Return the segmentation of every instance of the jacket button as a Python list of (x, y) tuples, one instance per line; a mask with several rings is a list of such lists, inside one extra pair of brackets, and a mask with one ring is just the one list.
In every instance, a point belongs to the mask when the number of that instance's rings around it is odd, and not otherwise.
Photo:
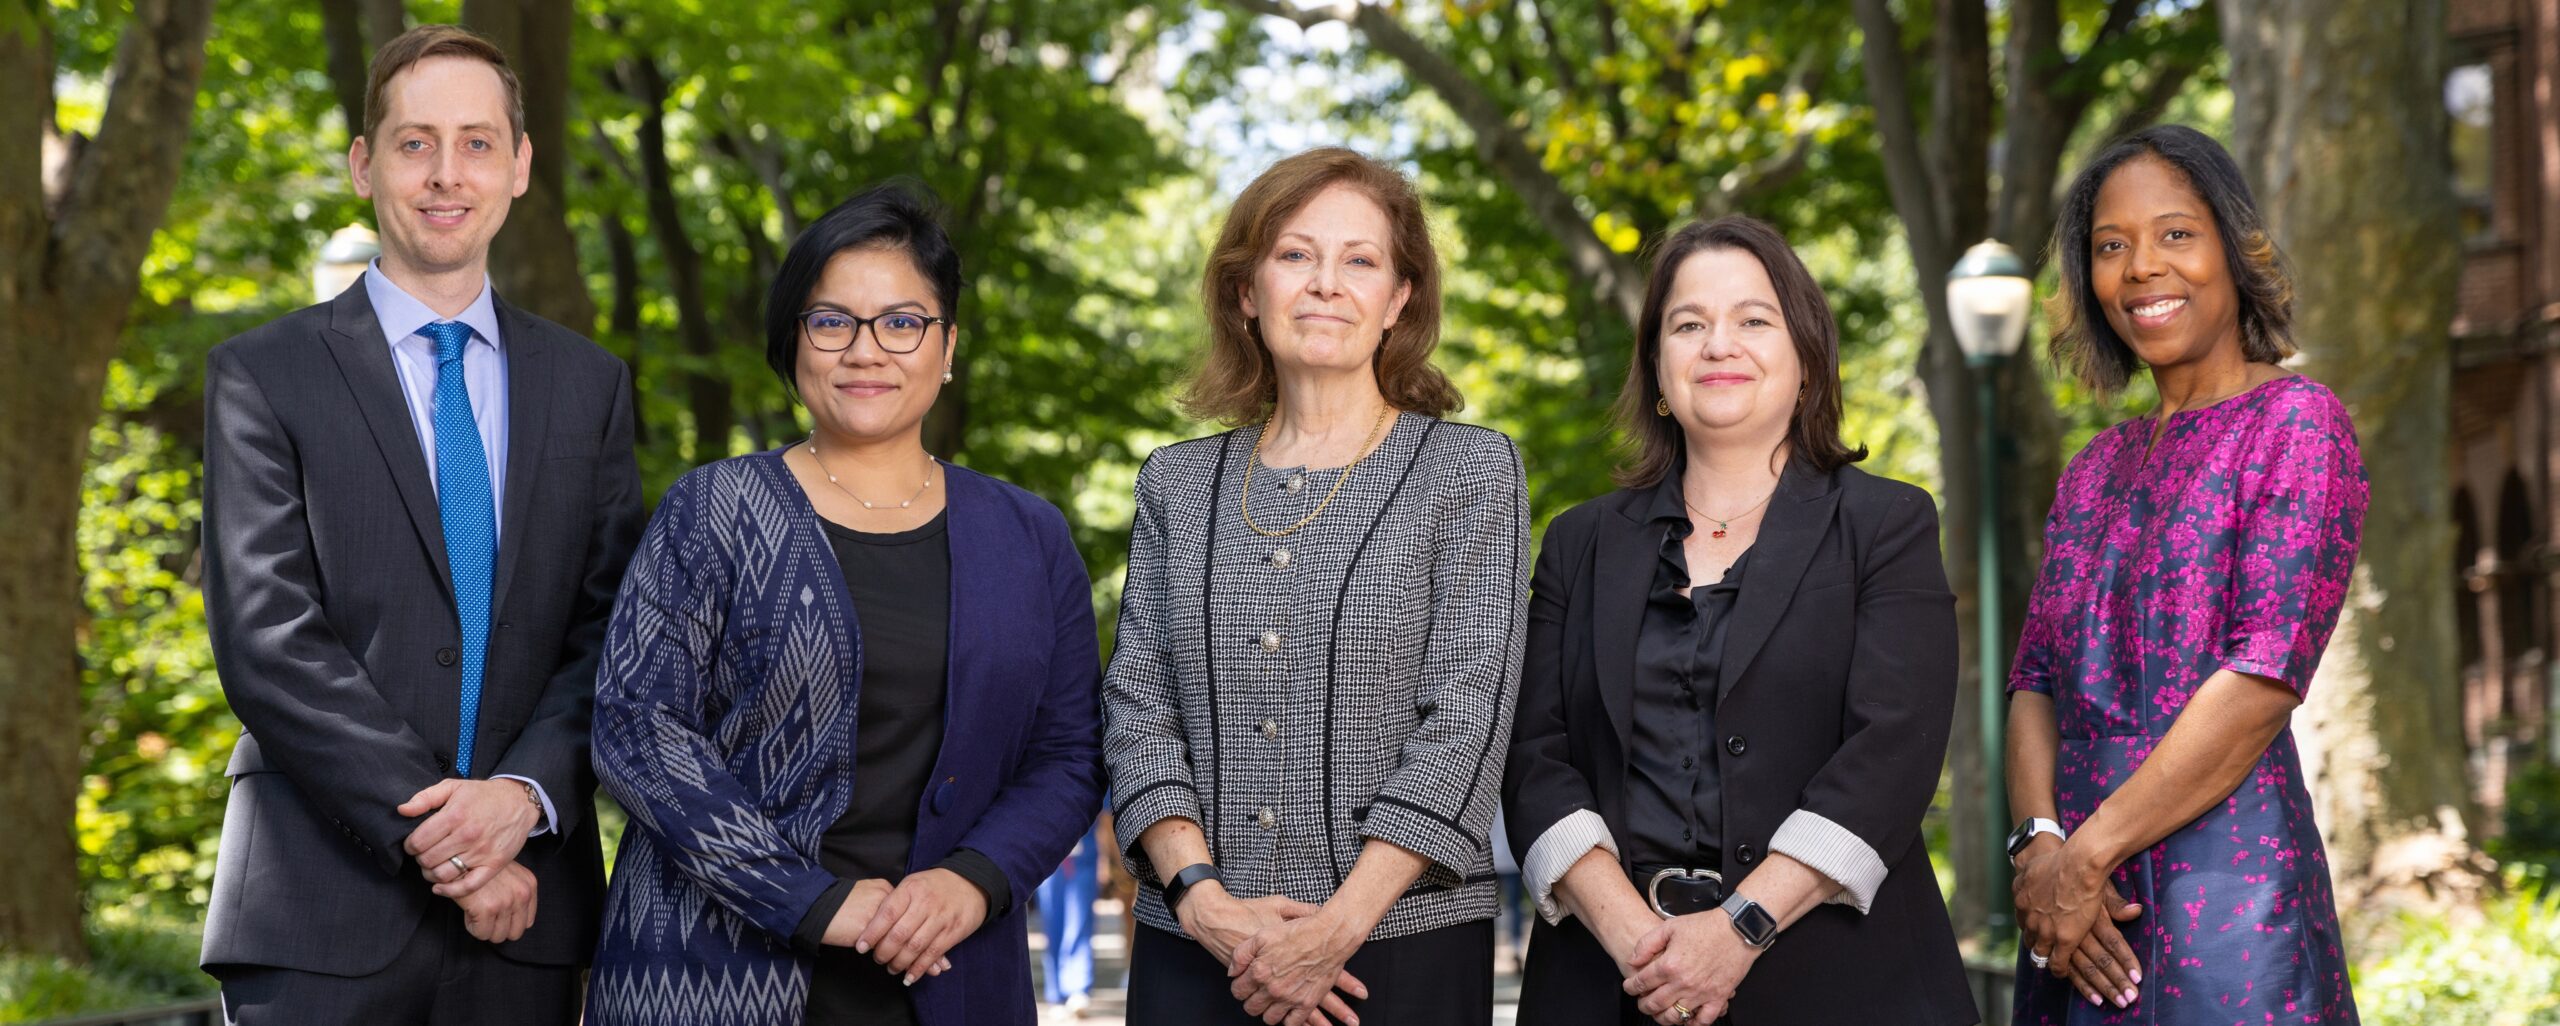
[(439, 665), (449, 667), (455, 664), (458, 658), (457, 652), (452, 648), (439, 648), (435, 655), (436, 660)]
[(1268, 558), (1269, 565), (1276, 569), (1286, 569), (1292, 564), (1293, 556), (1289, 549), (1282, 547), (1273, 549)]
[(1750, 865), (1756, 862), (1759, 856), (1757, 849), (1746, 842), (1737, 846), (1735, 850), (1735, 856), (1738, 862), (1743, 865)]
[(1260, 647), (1266, 652), (1277, 652), (1282, 646), (1282, 637), (1277, 631), (1266, 631), (1260, 635), (1259, 640)]
[(954, 799), (954, 787), (951, 781), (947, 780), (935, 789), (931, 801), (932, 810), (938, 815), (947, 813)]
[(1739, 734), (1730, 736), (1726, 739), (1725, 746), (1729, 754), (1737, 757), (1742, 756), (1747, 752), (1748, 748), (1745, 738)]
[(1276, 740), (1279, 734), (1279, 727), (1275, 718), (1266, 718), (1260, 726), (1262, 736), (1267, 740)]
[(1278, 820), (1274, 811), (1268, 807), (1263, 807), (1258, 810), (1256, 817), (1257, 824), (1262, 828), (1268, 830), (1276, 828)]

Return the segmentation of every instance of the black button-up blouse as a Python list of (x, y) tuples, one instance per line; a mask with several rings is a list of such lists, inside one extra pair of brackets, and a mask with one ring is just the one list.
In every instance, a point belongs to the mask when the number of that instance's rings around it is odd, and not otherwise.
[(1721, 785), (1715, 757), (1715, 704), (1727, 629), (1750, 556), (1747, 550), (1716, 583), (1695, 587), (1685, 596), (1678, 589), (1691, 583), (1683, 546), (1694, 530), (1682, 500), (1680, 474), (1672, 473), (1656, 488), (1647, 520), (1663, 534), (1637, 643), (1635, 698), (1627, 787), (1627, 837), (1620, 839), (1631, 866), (1715, 867), (1720, 865)]

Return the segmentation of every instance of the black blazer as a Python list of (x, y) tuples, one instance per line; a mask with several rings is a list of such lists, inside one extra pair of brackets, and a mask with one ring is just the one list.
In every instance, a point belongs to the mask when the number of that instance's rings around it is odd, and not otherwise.
[[(390, 964), (436, 898), (401, 845), (416, 823), (394, 807), (450, 772), (459, 732), (460, 637), (433, 483), (378, 320), (361, 281), (332, 301), (300, 310), (222, 344), (207, 358), (204, 524), (207, 621), (224, 692), (244, 728), (227, 771), (233, 779), (206, 925), (203, 960), (362, 976)], [(603, 887), (588, 743), (595, 667), (611, 603), (642, 521), (626, 367), (582, 336), (499, 301), (496, 305), (508, 373), (509, 436), (492, 628), (475, 748), (474, 776), (517, 775), (539, 781), (556, 809), (555, 831), (529, 840), (517, 860), (538, 877), (535, 926), (500, 951), (522, 962), (581, 964), (595, 947)]]
[[(1841, 904), (1821, 904), (1782, 934), (1738, 988), (1730, 1018), (1740, 1023), (1972, 1023), (1978, 1020), (1920, 831), (1944, 758), (1956, 684), (1958, 627), (1939, 552), (1936, 509), (1925, 490), (1847, 467), (1825, 474), (1798, 463), (1786, 467), (1760, 531), (1730, 626), (1716, 709), (1716, 759), (1722, 783), (1722, 859), (1728, 880), (1737, 882), (1765, 857), (1770, 837), (1797, 809), (1809, 809), (1858, 836), (1889, 868), (1867, 914)], [(1534, 572), (1523, 684), (1503, 790), (1511, 843), (1522, 856), (1552, 826), (1574, 810), (1594, 809), (1622, 839), (1636, 644), (1661, 539), (1643, 520), (1651, 488), (1617, 491), (1561, 513), (1548, 527)], [(1570, 1026), (1618, 1022), (1621, 978), (1607, 954), (1580, 919), (1537, 925), (1525, 969), (1519, 1023)]]

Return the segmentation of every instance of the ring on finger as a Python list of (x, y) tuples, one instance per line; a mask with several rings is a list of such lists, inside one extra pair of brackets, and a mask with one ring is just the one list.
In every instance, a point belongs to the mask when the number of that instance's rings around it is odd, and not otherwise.
[(2028, 954), (2028, 958), (2033, 966), (2038, 969), (2046, 969), (2050, 963), (2049, 956), (2030, 950)]
[(458, 854), (450, 857), (447, 861), (459, 872), (467, 874), (470, 868), (462, 859)]
[(1693, 1012), (1683, 1003), (1675, 1003), (1671, 1010), (1677, 1019), (1684, 1022), (1689, 1021), (1693, 1016)]

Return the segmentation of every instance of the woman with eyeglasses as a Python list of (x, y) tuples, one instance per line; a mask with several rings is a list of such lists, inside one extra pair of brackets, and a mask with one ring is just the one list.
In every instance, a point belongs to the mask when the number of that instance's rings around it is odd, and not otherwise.
[(620, 590), (598, 676), (592, 753), (601, 784), (629, 811), (585, 1012), (589, 1024), (1034, 1024), (1024, 905), (1092, 823), (1101, 799), (1096, 637), (1087, 575), (1060, 510), (1024, 490), (936, 460), (921, 445), (922, 423), (951, 371), (962, 282), (958, 256), (926, 201), (904, 184), (865, 191), (813, 223), (793, 245), (767, 297), (767, 361), (810, 413), (810, 436), (775, 450), (716, 461), (686, 474), (665, 495)]

